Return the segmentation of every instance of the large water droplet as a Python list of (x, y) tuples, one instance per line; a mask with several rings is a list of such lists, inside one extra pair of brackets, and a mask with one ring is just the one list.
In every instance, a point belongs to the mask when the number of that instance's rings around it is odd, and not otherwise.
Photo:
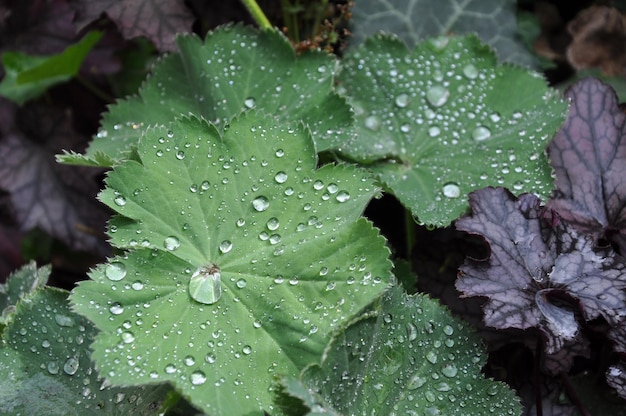
[(471, 63), (466, 65), (465, 65), (463, 69), (463, 74), (469, 79), (473, 79), (477, 78), (479, 73), (477, 68), (472, 64)]
[(455, 183), (454, 182), (445, 183), (442, 190), (444, 195), (445, 196), (449, 198), (456, 198), (460, 197), (461, 193), (460, 187)]
[(279, 171), (275, 176), (275, 178), (274, 178), (277, 183), (281, 184), (286, 182), (288, 178), (288, 176), (285, 172), (281, 171)]
[(269, 200), (264, 196), (259, 196), (253, 200), (252, 203), (253, 208), (257, 211), (260, 212), (264, 211), (268, 209), (270, 204)]
[(58, 362), (54, 361), (52, 361), (47, 364), (47, 369), (49, 373), (54, 375), (59, 373), (60, 366), (59, 366)]
[(441, 129), (437, 126), (431, 126), (428, 131), (428, 135), (431, 137), (436, 137), (440, 135), (441, 131)]
[(431, 364), (435, 364), (436, 363), (438, 359), (437, 355), (434, 351), (430, 351), (426, 353), (426, 358)]
[(401, 108), (407, 107), (410, 101), (409, 96), (408, 94), (404, 93), (403, 93), (396, 96), (395, 101), (396, 106), (400, 107)]
[(445, 325), (443, 328), (443, 332), (447, 335), (449, 336), (453, 334), (454, 333), (454, 329), (449, 325)]
[(64, 372), (69, 375), (74, 375), (78, 370), (79, 366), (79, 362), (77, 358), (75, 357), (70, 357), (65, 363), (63, 367)]
[(408, 382), (407, 387), (409, 390), (414, 390), (423, 386), (427, 381), (427, 379), (422, 377), (418, 374), (415, 374), (410, 378)]
[(219, 249), (221, 253), (227, 253), (232, 249), (233, 245), (231, 241), (229, 240), (223, 240), (219, 245)]
[(174, 236), (170, 236), (164, 239), (164, 247), (168, 250), (173, 251), (179, 248), (180, 246), (180, 242), (177, 237)]
[(343, 190), (341, 191), (339, 191), (336, 196), (336, 200), (341, 203), (348, 201), (350, 199), (350, 195), (347, 191)]
[(198, 268), (191, 276), (188, 289), (191, 297), (198, 302), (205, 304), (212, 304), (218, 301), (222, 294), (220, 269), (214, 264), (210, 266), (205, 265)]
[[(54, 318), (56, 323), (60, 326), (63, 327), (74, 327), (75, 323), (73, 319), (69, 316), (61, 314), (55, 314)], [(26, 334), (21, 334), (24, 335)]]
[(449, 96), (449, 91), (445, 87), (438, 85), (432, 87), (427, 91), (426, 96), (427, 101), (434, 107), (441, 107), (446, 103)]
[(193, 385), (201, 385), (205, 383), (207, 378), (203, 372), (198, 370), (199, 371), (194, 371), (190, 376), (190, 380)]
[(120, 303), (116, 302), (110, 306), (109, 311), (114, 315), (119, 315), (123, 313), (124, 309)]
[(126, 268), (124, 264), (120, 262), (111, 262), (106, 266), (105, 270), (105, 274), (108, 279), (114, 281), (118, 281), (123, 279), (126, 275)]
[(373, 131), (377, 131), (380, 127), (381, 123), (379, 118), (375, 115), (369, 115), (365, 120), (365, 127)]
[(445, 376), (451, 378), (455, 377), (457, 375), (458, 371), (457, 367), (453, 364), (446, 364), (441, 371), (444, 375)]
[(477, 126), (472, 132), (472, 138), (477, 141), (483, 141), (491, 137), (491, 130), (488, 128), (484, 126)]
[(123, 342), (127, 344), (134, 342), (135, 338), (134, 334), (132, 332), (128, 331), (123, 331), (120, 336)]
[(126, 199), (124, 196), (120, 195), (119, 195), (114, 198), (115, 205), (122, 206), (126, 205)]
[(278, 219), (274, 217), (273, 217), (269, 219), (266, 225), (269, 230), (273, 231), (279, 228), (280, 224)]
[(256, 102), (255, 98), (251, 97), (248, 98), (244, 100), (244, 104), (246, 108), (251, 109), (255, 107), (256, 103)]
[(238, 279), (236, 283), (236, 286), (241, 289), (245, 288), (247, 286), (247, 282), (246, 280), (242, 278), (243, 279)]

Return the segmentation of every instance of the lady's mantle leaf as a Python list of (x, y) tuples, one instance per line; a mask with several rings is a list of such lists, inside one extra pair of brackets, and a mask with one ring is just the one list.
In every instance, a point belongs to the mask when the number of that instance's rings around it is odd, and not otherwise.
[(540, 149), (561, 124), (566, 107), (564, 102), (553, 97), (543, 79), (537, 74), (511, 66), (498, 66), (494, 53), (472, 36), (461, 38), (439, 38), (421, 43), (411, 53), (398, 39), (377, 35), (346, 57), (340, 82), (355, 109), (358, 140), (341, 148), (348, 157), (371, 163), (371, 167), (384, 183), (419, 220), (427, 224), (446, 225), (465, 211), (467, 207), (465, 196), (472, 190), (496, 183), (518, 191), (531, 191), (547, 197), (552, 186), (549, 166)]
[(50, 272), (50, 267), (45, 267), (37, 269), (35, 262), (31, 261), (30, 263), (24, 266), (19, 270), (11, 274), (5, 284), (0, 284), (0, 325), (6, 325), (11, 317), (15, 312), (16, 306), (19, 301), (37, 289), (44, 286), (47, 283)]
[[(4, 344), (0, 351), (0, 414), (7, 415), (107, 415), (131, 414), (136, 415), (156, 415), (170, 387), (153, 385), (131, 388), (103, 387), (104, 380), (98, 376), (90, 359), (88, 346), (97, 331), (88, 320), (71, 312), (67, 300), (67, 292), (48, 288), (34, 292), (20, 302), (12, 321), (7, 327), (3, 337)], [(50, 270), (42, 269), (40, 273), (47, 275)]]
[(568, 299), (574, 298), (579, 302), (584, 318), (589, 321), (601, 315), (613, 324), (626, 317), (626, 275), (623, 262), (611, 251), (595, 251), (593, 241), (579, 236), (562, 222), (552, 227), (543, 219), (539, 199), (529, 194), (523, 194), (517, 199), (505, 188), (486, 188), (470, 194), (471, 216), (459, 219), (456, 223), (456, 229), (483, 236), (490, 245), (492, 255), (486, 260), (467, 259), (460, 270), (456, 286), (465, 296), (484, 296), (489, 299), (484, 307), (486, 325), (498, 328), (521, 328), (538, 327), (548, 338), (548, 353), (552, 354), (559, 350), (565, 342), (574, 339), (579, 331), (574, 311), (578, 306), (566, 304)]
[(168, 380), (209, 415), (261, 414), (261, 409), (271, 409), (271, 385), (274, 374), (295, 375), (307, 364), (319, 361), (331, 332), (377, 297), (385, 288), (390, 275), (389, 251), (373, 226), (359, 215), (377, 190), (365, 172), (349, 166), (325, 166), (317, 171), (314, 147), (304, 127), (291, 128), (276, 120), (251, 111), (235, 119), (221, 136), (216, 128), (199, 119), (182, 119), (168, 127), (149, 128), (137, 147), (139, 162), (131, 160), (113, 169), (100, 199), (121, 214), (110, 225), (111, 242), (119, 248), (136, 248), (92, 272), (92, 281), (81, 283), (72, 296), (76, 310), (90, 318), (101, 331), (93, 345), (95, 362), (113, 384), (137, 384)]
[(609, 85), (592, 78), (586, 78), (569, 88), (564, 95), (572, 101), (567, 120), (548, 146), (548, 154), (556, 175), (555, 185), (557, 189), (547, 205), (583, 233), (592, 235), (596, 238), (607, 238), (619, 244), (622, 256), (626, 251), (626, 117), (620, 108), (615, 93)]
[[(521, 414), (519, 403), (513, 392), (500, 383), (482, 378), (480, 371), (485, 362), (478, 337), (464, 324), (436, 302), (423, 295), (408, 296), (398, 287), (394, 287), (384, 296), (377, 316), (366, 315), (357, 320), (332, 340), (321, 364), (309, 367), (302, 372), (299, 382), (292, 379), (287, 381), (282, 388), (284, 393), (298, 398), (312, 411), (308, 415), (319, 414), (342, 415), (389, 414), (462, 415)], [(286, 414), (294, 414), (288, 408)]]
[(110, 164), (127, 156), (126, 151), (136, 143), (145, 127), (162, 123), (175, 117), (192, 114), (223, 126), (235, 116), (250, 108), (257, 108), (278, 116), (284, 121), (305, 121), (314, 134), (317, 152), (337, 147), (352, 137), (352, 115), (344, 99), (331, 92), (336, 63), (330, 55), (317, 51), (307, 52), (297, 57), (288, 41), (280, 33), (273, 31), (260, 32), (248, 27), (229, 25), (208, 34), (204, 42), (194, 35), (184, 35), (177, 38), (180, 54), (170, 55), (159, 62), (138, 95), (117, 103), (105, 114), (101, 129), (87, 151), (86, 155), (68, 154), (59, 157), (63, 162), (86, 164)]

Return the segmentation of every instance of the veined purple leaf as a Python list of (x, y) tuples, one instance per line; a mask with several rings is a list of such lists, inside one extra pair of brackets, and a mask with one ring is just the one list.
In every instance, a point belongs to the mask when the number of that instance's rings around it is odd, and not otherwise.
[(471, 216), (460, 218), (456, 224), (457, 229), (482, 236), (490, 245), (491, 253), (487, 259), (481, 260), (467, 258), (460, 269), (456, 287), (465, 296), (481, 296), (489, 298), (484, 307), (484, 320), (487, 325), (500, 329), (538, 327), (547, 337), (547, 352), (552, 355), (578, 336), (578, 312), (587, 320), (602, 316), (613, 324), (619, 322), (626, 312), (626, 277), (623, 260), (610, 250), (595, 250), (592, 238), (580, 236), (564, 222), (548, 221), (538, 198), (529, 194), (522, 194), (518, 199), (505, 188), (486, 188), (470, 193)]
[(598, 238), (606, 238), (618, 244), (622, 254), (626, 254), (626, 179), (626, 133), (625, 129), (626, 115), (619, 109), (617, 96), (610, 86), (594, 78), (585, 78), (568, 89), (565, 94), (571, 103), (567, 120), (548, 146), (548, 154), (556, 175), (556, 191), (546, 206), (556, 211), (566, 221), (582, 232)]
[(626, 366), (624, 362), (621, 362), (616, 365), (610, 366), (606, 373), (607, 382), (610, 386), (614, 388), (620, 397), (626, 400)]

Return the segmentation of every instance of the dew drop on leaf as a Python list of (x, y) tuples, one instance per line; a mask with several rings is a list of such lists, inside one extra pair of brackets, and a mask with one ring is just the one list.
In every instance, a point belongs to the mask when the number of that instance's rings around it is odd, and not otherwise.
[(453, 378), (457, 375), (458, 371), (457, 367), (453, 364), (446, 364), (441, 371), (443, 375), (449, 378)]
[(205, 191), (209, 189), (210, 187), (210, 182), (205, 180), (201, 184), (201, 190)]
[(472, 138), (476, 141), (483, 141), (491, 137), (491, 130), (484, 126), (477, 126), (472, 132)]
[(395, 101), (396, 106), (400, 108), (406, 108), (409, 103), (409, 95), (405, 93), (403, 93), (396, 96)]
[(171, 374), (175, 372), (176, 371), (176, 367), (172, 364), (167, 364), (165, 368), (165, 372), (168, 374)]
[(426, 353), (426, 358), (431, 364), (435, 364), (436, 363), (438, 359), (437, 355), (434, 351), (430, 351)]
[(181, 150), (176, 153), (176, 158), (179, 160), (183, 160), (185, 158), (185, 154), (184, 151)]
[(288, 176), (285, 172), (281, 171), (279, 171), (275, 176), (274, 178), (277, 183), (281, 184), (286, 182), (288, 178)]
[(248, 345), (244, 345), (242, 349), (242, 352), (246, 355), (250, 355), (252, 351), (252, 348)]
[(273, 217), (269, 219), (266, 225), (267, 225), (267, 228), (271, 231), (273, 231), (279, 228), (280, 224), (278, 219), (274, 217)]
[(195, 359), (193, 356), (189, 355), (187, 355), (183, 360), (184, 364), (189, 367), (195, 364)]
[(249, 97), (243, 101), (246, 108), (251, 109), (255, 107), (256, 103), (256, 102), (255, 98), (251, 97)]
[(219, 249), (221, 253), (227, 253), (232, 249), (233, 245), (231, 241), (229, 240), (223, 240), (219, 245)]
[(454, 182), (445, 183), (442, 190), (444, 195), (445, 196), (449, 198), (456, 198), (460, 197), (461, 193), (459, 186), (455, 183)]
[(123, 331), (120, 336), (123, 342), (127, 344), (131, 343), (135, 341), (135, 337), (133, 333), (129, 331)]
[(375, 115), (369, 115), (365, 120), (365, 127), (369, 129), (369, 130), (376, 131), (380, 128), (381, 123), (379, 118)]
[(465, 65), (463, 69), (463, 74), (469, 79), (476, 79), (478, 76), (478, 70), (473, 64), (469, 63), (470, 64)]
[(244, 278), (237, 280), (236, 285), (238, 288), (242, 289), (246, 287), (247, 286), (247, 282)]
[(336, 200), (341, 203), (348, 201), (350, 198), (350, 194), (346, 191), (343, 190), (339, 192), (338, 193), (336, 196)]
[(58, 362), (54, 361), (52, 361), (47, 364), (47, 369), (49, 373), (55, 375), (59, 373), (59, 369), (60, 369)]
[(168, 250), (173, 251), (179, 248), (180, 246), (180, 242), (177, 237), (171, 236), (168, 237), (164, 239), (164, 247)]
[(119, 315), (123, 313), (124, 309), (120, 303), (116, 302), (112, 304), (109, 309), (110, 313), (114, 315)]
[[(60, 314), (55, 314), (54, 318), (56, 323), (60, 326), (63, 327), (74, 327), (75, 324), (73, 319), (70, 317), (66, 315)], [(26, 334), (21, 334), (24, 335)]]
[(427, 91), (426, 96), (427, 101), (434, 107), (440, 107), (444, 105), (447, 101), (449, 96), (449, 91), (445, 87), (438, 85), (432, 87)]
[(220, 299), (222, 291), (220, 269), (214, 264), (210, 266), (205, 265), (198, 268), (192, 275), (189, 282), (189, 293), (192, 298), (198, 302), (205, 304), (212, 304), (216, 302)]
[(253, 208), (257, 211), (260, 212), (264, 211), (268, 209), (270, 204), (268, 199), (264, 196), (259, 196), (253, 200), (252, 203)]
[(79, 362), (77, 358), (75, 357), (70, 357), (65, 363), (63, 367), (64, 372), (69, 375), (74, 375), (78, 370), (79, 366)]
[(409, 380), (407, 386), (408, 390), (414, 390), (419, 388), (423, 386), (427, 381), (427, 379), (422, 377), (418, 374), (414, 374)]
[(206, 378), (205, 374), (201, 371), (197, 370), (199, 371), (194, 371), (190, 376), (190, 380), (193, 385), (201, 385), (205, 383), (206, 382)]
[(428, 135), (431, 137), (437, 137), (441, 133), (441, 129), (437, 126), (431, 126), (428, 131)]
[(126, 205), (126, 199), (124, 196), (120, 195), (119, 195), (114, 198), (115, 205), (122, 206)]

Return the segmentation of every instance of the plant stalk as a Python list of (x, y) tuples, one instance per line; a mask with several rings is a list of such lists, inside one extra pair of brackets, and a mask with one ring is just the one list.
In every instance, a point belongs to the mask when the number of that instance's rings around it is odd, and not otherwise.
[(265, 30), (268, 29), (272, 31), (273, 27), (255, 0), (241, 0), (243, 4), (251, 15), (252, 17), (261, 29)]

